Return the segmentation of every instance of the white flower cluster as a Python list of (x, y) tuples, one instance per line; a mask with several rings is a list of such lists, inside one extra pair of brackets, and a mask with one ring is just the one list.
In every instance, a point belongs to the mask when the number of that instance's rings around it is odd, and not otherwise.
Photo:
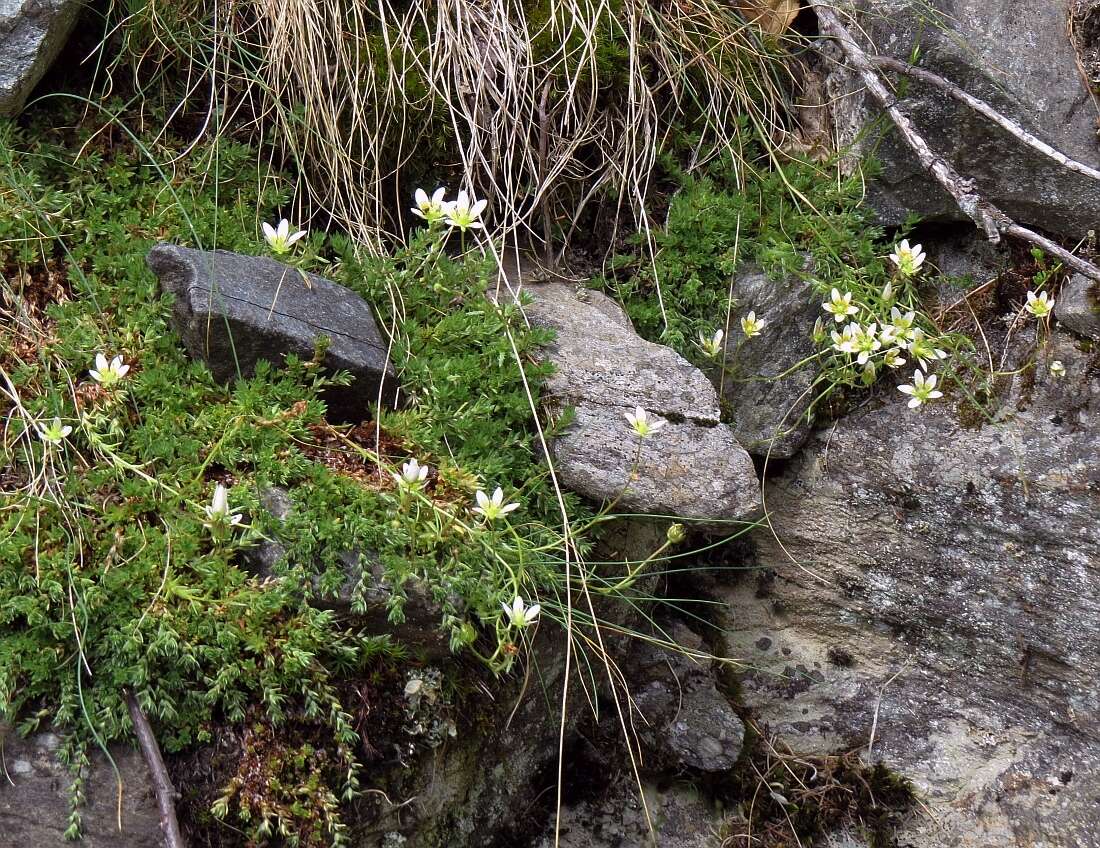
[(487, 205), (487, 199), (475, 200), (465, 191), (459, 191), (456, 199), (452, 201), (445, 200), (446, 188), (441, 186), (430, 197), (422, 188), (415, 191), (415, 206), (410, 210), (416, 215), (424, 219), (431, 225), (441, 223), (464, 232), (469, 229), (478, 229), (483, 227), (480, 218)]
[[(879, 366), (896, 369), (911, 361), (920, 366), (914, 370), (913, 383), (899, 386), (900, 391), (910, 396), (909, 407), (914, 408), (944, 395), (936, 389), (938, 377), (927, 373), (930, 367), (948, 356), (947, 352), (937, 347), (917, 325), (915, 311), (904, 311), (892, 305), (888, 322), (878, 319), (872, 312), (853, 300), (852, 292), (841, 293), (835, 286), (821, 308), (837, 323), (845, 326), (829, 333), (832, 349), (841, 354), (854, 358), (855, 364), (862, 367), (864, 382), (868, 384), (876, 377)], [(889, 256), (903, 277), (915, 276), (920, 270), (926, 256), (920, 244), (911, 245), (903, 240)], [(893, 300), (893, 285), (888, 283), (880, 298), (885, 304)], [(824, 338), (824, 329), (819, 327), (817, 335)]]

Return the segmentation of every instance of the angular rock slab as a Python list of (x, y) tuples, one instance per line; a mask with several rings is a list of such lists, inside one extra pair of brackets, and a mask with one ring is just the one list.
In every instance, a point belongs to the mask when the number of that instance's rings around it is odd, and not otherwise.
[(1100, 287), (1093, 281), (1080, 274), (1074, 274), (1064, 286), (1056, 298), (1055, 316), (1060, 323), (1077, 334), (1096, 341), (1100, 341)]
[[(524, 286), (535, 302), (526, 308), (532, 323), (553, 329), (558, 337), (544, 352), (556, 369), (545, 390), (560, 405), (575, 408), (575, 421), (550, 447), (558, 474), (565, 486), (595, 501), (616, 500), (615, 511), (680, 516), (719, 529), (753, 516), (759, 507), (759, 487), (752, 461), (727, 426), (721, 424), (717, 394), (705, 376), (671, 349), (640, 339), (617, 304), (598, 292), (576, 290), (560, 282)], [(639, 406), (666, 426), (647, 439), (638, 439), (624, 417)]]
[(83, 835), (79, 842), (67, 842), (63, 836), (68, 824), (72, 776), (56, 755), (63, 740), (55, 733), (41, 732), (24, 739), (0, 726), (5, 773), (0, 779), (0, 845), (23, 848), (61, 848), (68, 845), (79, 845), (85, 848), (150, 848), (164, 844), (150, 774), (139, 751), (121, 746), (112, 746), (111, 754), (119, 770), (122, 784), (121, 832), (118, 828), (118, 788), (114, 772), (100, 750), (89, 750), (91, 765), (84, 775), (85, 802), (81, 809)]
[(258, 361), (266, 360), (279, 367), (290, 352), (308, 360), (313, 356), (315, 341), (323, 335), (331, 340), (323, 364), (329, 371), (346, 370), (355, 378), (351, 386), (326, 389), (325, 398), (334, 417), (362, 421), (381, 395), (383, 405), (394, 405), (398, 382), (387, 359), (387, 349), (368, 303), (352, 291), (311, 273), (308, 288), (299, 271), (268, 258), (248, 256), (222, 251), (203, 251), (161, 243), (151, 250), (146, 262), (159, 279), (162, 289), (176, 296), (170, 321), (191, 355), (205, 362), (217, 380), (228, 383), (239, 376), (249, 377)]
[[(1100, 847), (1100, 462), (1100, 378), (1095, 357), (1062, 332), (1054, 331), (1036, 367), (1018, 375), (995, 425), (960, 421), (953, 397), (921, 410), (908, 410), (901, 400), (850, 416), (810, 440), (799, 456), (768, 484), (768, 514), (782, 547), (767, 529), (754, 531), (758, 571), (738, 580), (723, 579), (714, 594), (727, 656), (743, 660), (751, 670), (740, 681), (745, 705), (797, 750), (821, 752), (868, 747), (874, 726), (873, 756), (910, 778), (938, 822), (921, 815), (908, 825), (897, 844), (931, 848)], [(1064, 378), (1049, 375), (1049, 360), (1057, 358), (1067, 366)]]
[[(812, 337), (813, 327), (821, 311), (819, 298), (815, 297), (808, 282), (795, 274), (776, 279), (754, 267), (739, 272), (732, 286), (738, 311), (725, 344), (725, 375), (715, 379), (722, 391), (735, 437), (754, 456), (784, 459), (793, 456), (810, 435), (812, 424), (805, 415), (815, 396), (811, 388), (820, 370), (816, 363), (809, 363), (781, 378), (777, 378), (813, 355), (815, 349)], [(747, 340), (740, 331), (739, 318), (751, 311), (765, 322), (759, 335)]]
[(18, 114), (29, 94), (49, 68), (71, 33), (83, 4), (82, 0), (0, 0), (0, 116)]
[[(1095, 106), (1078, 68), (1076, 52), (1067, 34), (1068, 0), (858, 0), (854, 29), (863, 30), (877, 51), (906, 62), (915, 45), (920, 45), (920, 64), (987, 102), (1066, 155), (1094, 167), (1100, 167)], [(927, 84), (911, 81), (901, 105), (932, 148), (966, 177), (974, 178), (983, 196), (1020, 222), (1079, 238), (1100, 222), (1100, 182), (1069, 171), (1026, 146), (995, 125)], [(900, 225), (910, 211), (929, 218), (964, 220), (953, 201), (927, 174), (891, 125), (879, 145), (880, 132), (865, 133), (882, 113), (858, 77), (844, 70), (831, 75), (828, 85), (840, 150), (855, 144), (857, 152), (871, 153), (882, 165), (881, 176), (869, 185), (868, 201), (886, 225)], [(936, 22), (925, 10), (929, 5), (940, 13)]]

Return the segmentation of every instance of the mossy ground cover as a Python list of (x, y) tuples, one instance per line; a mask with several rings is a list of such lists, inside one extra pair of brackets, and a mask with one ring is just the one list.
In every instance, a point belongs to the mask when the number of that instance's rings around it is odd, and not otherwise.
[[(394, 361), (413, 404), (353, 430), (328, 423), (320, 393), (329, 381), (315, 362), (288, 357), (228, 386), (215, 383), (204, 365), (189, 360), (168, 324), (170, 305), (143, 259), (157, 240), (249, 253), (263, 253), (259, 222), (276, 218), (287, 200), (286, 179), (261, 163), (255, 150), (224, 139), (186, 151), (178, 139), (145, 144), (120, 130), (93, 134), (76, 110), (55, 109), (35, 123), (0, 127), (0, 269), (3, 275), (0, 371), (6, 420), (0, 451), (0, 715), (24, 731), (49, 724), (69, 735), (66, 753), (78, 775), (89, 747), (131, 737), (123, 690), (133, 690), (169, 754), (209, 740), (220, 723), (311, 721), (329, 728), (325, 768), (306, 767), (301, 752), (283, 752), (290, 782), (326, 811), (323, 828), (302, 844), (328, 844), (340, 830), (336, 803), (356, 790), (357, 732), (340, 695), (342, 681), (401, 659), (405, 647), (310, 603), (340, 587), (345, 578), (335, 559), (340, 551), (373, 550), (394, 590), (390, 615), (402, 617), (402, 586), (412, 579), (426, 584), (443, 611), (437, 626), (454, 648), (500, 672), (512, 665), (520, 639), (500, 610), (517, 595), (542, 598), (545, 618), (555, 617), (563, 517), (536, 444), (535, 411), (546, 368), (533, 355), (545, 336), (526, 328), (515, 306), (496, 309), (483, 296), (494, 277), (480, 256), (456, 257), (439, 232), (427, 230), (385, 258), (357, 258), (349, 240), (312, 235), (298, 263), (350, 286), (371, 300), (394, 339)], [(290, 552), (271, 581), (244, 569), (241, 554), (262, 537), (279, 540)], [(486, 522), (471, 511), (475, 491), (499, 486), (521, 507), (504, 521)], [(228, 487), (230, 509), (245, 519), (228, 533), (212, 533), (207, 509), (217, 483)], [(289, 521), (277, 524), (258, 505), (265, 486), (289, 488), (295, 506)], [(432, 468), (424, 486), (401, 491), (391, 474), (411, 457)], [(109, 386), (89, 375), (100, 355), (122, 356), (130, 371)], [(56, 443), (41, 435), (55, 418), (70, 431)], [(274, 827), (254, 810), (248, 829)], [(567, 497), (572, 519), (585, 520), (585, 509)]]

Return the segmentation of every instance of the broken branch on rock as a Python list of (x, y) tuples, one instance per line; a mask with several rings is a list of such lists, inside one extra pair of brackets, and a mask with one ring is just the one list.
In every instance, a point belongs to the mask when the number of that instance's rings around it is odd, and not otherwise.
[(124, 689), (123, 694), (143, 756), (149, 769), (160, 815), (161, 828), (164, 834), (166, 848), (186, 848), (179, 826), (175, 810), (175, 801), (179, 796), (172, 783), (166, 768), (157, 742), (147, 718), (133, 693), (128, 689)]
[(1066, 169), (1100, 181), (1100, 170), (1072, 159), (1027, 131), (1019, 124), (996, 110), (988, 103), (970, 94), (940, 75), (891, 57), (877, 55), (868, 57), (873, 65), (911, 77), (936, 87), (996, 124), (1021, 142), (1055, 161)]
[(847, 60), (861, 78), (871, 94), (884, 110), (926, 171), (951, 195), (957, 205), (993, 243), (999, 243), (1003, 234), (1035, 244), (1074, 270), (1100, 282), (1100, 269), (1045, 237), (1015, 222), (1005, 213), (980, 195), (971, 180), (962, 176), (941, 156), (935, 153), (907, 115), (896, 104), (896, 99), (886, 87), (871, 58), (859, 45), (834, 9), (821, 0), (811, 0), (823, 34), (832, 37), (841, 48)]

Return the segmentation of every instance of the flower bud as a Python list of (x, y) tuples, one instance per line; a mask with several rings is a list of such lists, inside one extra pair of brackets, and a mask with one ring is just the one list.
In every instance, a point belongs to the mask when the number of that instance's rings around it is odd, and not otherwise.
[(686, 538), (686, 531), (684, 527), (681, 523), (675, 523), (668, 527), (666, 535), (667, 541), (671, 544), (681, 544)]

